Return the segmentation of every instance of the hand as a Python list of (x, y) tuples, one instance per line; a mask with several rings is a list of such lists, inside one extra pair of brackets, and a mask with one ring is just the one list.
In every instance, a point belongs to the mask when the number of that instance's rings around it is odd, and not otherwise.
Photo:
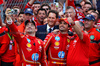
[(10, 17), (8, 17), (6, 18), (7, 24), (11, 25), (12, 23), (12, 18)]
[(9, 13), (11, 9), (9, 8), (7, 8), (5, 12), (6, 16), (7, 17), (11, 16)]
[(59, 30), (60, 29), (56, 29), (52, 31), (52, 33), (57, 34), (58, 34)]
[(69, 23), (69, 24), (73, 24), (74, 22), (71, 17), (68, 17), (67, 19)]

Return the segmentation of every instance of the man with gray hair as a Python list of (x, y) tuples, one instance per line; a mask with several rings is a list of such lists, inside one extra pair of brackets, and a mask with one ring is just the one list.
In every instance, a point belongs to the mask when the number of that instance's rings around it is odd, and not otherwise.
[(76, 17), (76, 13), (74, 7), (70, 6), (69, 6), (66, 8), (65, 15), (66, 18), (70, 17), (74, 20), (76, 20), (75, 15)]

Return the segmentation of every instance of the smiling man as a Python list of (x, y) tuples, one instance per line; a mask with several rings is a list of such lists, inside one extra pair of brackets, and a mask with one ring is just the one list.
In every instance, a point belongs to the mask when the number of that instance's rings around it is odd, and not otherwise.
[(58, 29), (60, 27), (56, 26), (55, 25), (56, 21), (58, 17), (58, 12), (54, 10), (50, 10), (52, 11), (49, 11), (47, 19), (48, 20), (48, 24), (39, 26), (37, 26), (38, 32), (37, 30), (36, 36), (41, 39), (44, 40), (47, 34), (52, 32), (54, 29)]

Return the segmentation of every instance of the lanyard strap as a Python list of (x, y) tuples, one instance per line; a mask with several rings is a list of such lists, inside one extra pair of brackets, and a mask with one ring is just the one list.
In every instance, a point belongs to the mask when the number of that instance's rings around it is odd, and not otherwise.
[[(7, 31), (8, 37), (9, 35), (10, 40), (14, 41), (14, 39), (14, 37), (11, 37), (9, 33)], [(13, 43), (12, 45), (14, 45), (14, 42)]]

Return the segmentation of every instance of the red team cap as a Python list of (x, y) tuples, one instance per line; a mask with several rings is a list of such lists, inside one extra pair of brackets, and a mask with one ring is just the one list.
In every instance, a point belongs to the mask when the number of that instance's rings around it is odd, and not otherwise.
[(68, 22), (67, 18), (61, 18), (60, 17), (59, 22), (64, 21), (68, 24), (70, 23)]

